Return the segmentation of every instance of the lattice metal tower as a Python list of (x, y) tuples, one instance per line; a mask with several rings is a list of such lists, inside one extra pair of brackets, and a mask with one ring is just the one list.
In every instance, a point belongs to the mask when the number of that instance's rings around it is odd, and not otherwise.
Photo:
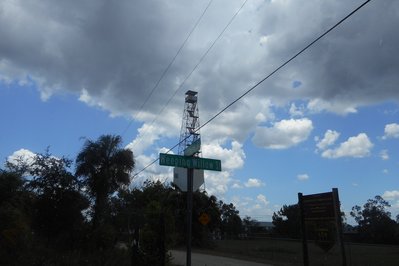
[[(200, 139), (200, 135), (199, 130), (195, 132), (195, 130), (199, 128), (200, 125), (199, 120), (199, 112), (197, 102), (198, 98), (197, 93), (199, 92), (188, 90), (185, 95), (185, 104), (183, 113), (183, 117), (181, 130), (180, 135), (180, 143), (178, 149), (178, 155), (184, 155), (185, 149), (193, 143)], [(199, 156), (199, 152), (198, 152), (192, 156)]]

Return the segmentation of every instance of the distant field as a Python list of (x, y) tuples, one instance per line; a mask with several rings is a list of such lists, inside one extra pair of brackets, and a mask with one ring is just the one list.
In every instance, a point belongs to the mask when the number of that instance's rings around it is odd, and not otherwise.
[[(272, 239), (261, 239), (257, 240), (223, 240), (217, 241), (217, 246), (211, 250), (196, 250), (196, 252), (200, 252), (250, 260), (259, 262), (270, 263), (274, 265), (303, 265), (302, 252), (302, 246), (300, 241), (294, 240)], [(347, 262), (347, 266), (395, 266), (399, 265), (399, 246), (379, 245), (356, 244), (352, 243), (345, 243)], [(327, 254), (317, 246), (309, 242), (309, 255), (310, 265), (321, 266), (332, 266), (341, 265), (341, 259), (338, 245), (335, 245)]]

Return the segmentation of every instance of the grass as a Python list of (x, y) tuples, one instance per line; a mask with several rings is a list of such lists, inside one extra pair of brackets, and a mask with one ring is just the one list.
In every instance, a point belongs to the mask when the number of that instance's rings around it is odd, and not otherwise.
[[(243, 240), (221, 240), (216, 242), (216, 247), (212, 249), (195, 249), (194, 252), (197, 252), (228, 257), (272, 264), (280, 266), (303, 265), (302, 250), (302, 245), (300, 240), (288, 240), (267, 238), (269, 239)], [(346, 259), (348, 266), (395, 266), (399, 265), (399, 246), (381, 245), (374, 245), (345, 243)], [(329, 252), (325, 252), (313, 243), (308, 243), (310, 265), (325, 266), (329, 266), (342, 265), (342, 260), (339, 245), (336, 244)]]

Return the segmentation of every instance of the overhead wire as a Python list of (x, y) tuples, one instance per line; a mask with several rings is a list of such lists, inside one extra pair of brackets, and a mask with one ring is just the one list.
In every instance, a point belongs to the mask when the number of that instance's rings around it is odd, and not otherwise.
[(138, 112), (134, 119), (130, 121), (126, 128), (122, 131), (121, 136), (125, 136), (124, 135), (130, 127), (133, 122), (133, 120), (136, 120), (139, 116), (143, 110), (144, 107), (152, 96), (154, 92), (158, 87), (160, 83), (163, 79), (171, 67), (182, 50), (197, 27), (207, 11), (213, 1), (214, 0), (210, 0), (198, 19), (188, 34), (186, 38), (181, 45), (172, 59), (161, 75), (140, 107)]
[[(151, 122), (148, 128), (151, 128), (155, 122), (165, 110), (172, 100), (185, 84), (186, 82), (199, 66), (215, 45), (231, 24), (248, 1), (249, 0), (245, 0), (240, 7), (231, 18), (226, 25), (222, 30), (217, 37), (212, 43), (201, 57), (197, 63), (189, 73), (184, 79), (164, 105), (153, 120)], [(147, 132), (146, 129), (143, 133), (144, 137)]]
[[(321, 39), (332, 31), (371, 1), (372, 0), (367, 0), (360, 5), (343, 18), (337, 22), (331, 27), (312, 41), (303, 48), (298, 52), (292, 56), (278, 67), (259, 81), (254, 85), (248, 89), (242, 94), (225, 107), (218, 112), (199, 127), (193, 131), (194, 133), (198, 131), (210, 123), (220, 115), (251, 92), (266, 80), (272, 76), (292, 61), (300, 55), (307, 50)], [(159, 156), (158, 158), (154, 160), (142, 169), (134, 174), (133, 174), (132, 178), (137, 176), (159, 160)], [(168, 153), (178, 146), (181, 143), (186, 139), (183, 139), (172, 147), (165, 153)]]
[[(198, 67), (203, 61), (208, 54), (228, 28), (248, 1), (249, 0), (245, 0), (239, 8), (234, 14), (223, 29), (201, 57), (197, 63), (174, 92), (172, 95), (161, 109), (157, 116), (151, 121), (150, 126), (151, 127), (162, 113), (163, 113), (166, 108), (175, 96), (180, 89), (182, 88), (185, 83)], [(156, 160), (152, 162), (141, 170), (141, 171), (133, 175), (132, 179), (133, 178), (156, 162), (159, 159), (156, 159)], [(168, 150), (166, 153), (168, 153), (174, 149), (181, 143), (188, 138), (186, 137), (177, 144)], [(145, 132), (142, 134), (144, 135), (147, 133)], [(195, 131), (196, 133), (199, 129)]]

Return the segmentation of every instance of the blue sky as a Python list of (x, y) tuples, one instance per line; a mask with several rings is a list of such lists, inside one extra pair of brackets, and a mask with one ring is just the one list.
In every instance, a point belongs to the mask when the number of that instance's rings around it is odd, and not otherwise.
[[(16, 156), (42, 152), (49, 146), (54, 155), (75, 158), (86, 138), (94, 140), (103, 134), (122, 134), (124, 145), (135, 153), (136, 173), (178, 141), (181, 127), (185, 90), (198, 90), (200, 119), (203, 123), (360, 4), (363, 1), (259, 1), (204, 1), (189, 2), (125, 1), (114, 3), (103, 1), (71, 1), (67, 3), (54, 1), (3, 1), (0, 5), (0, 45), (0, 118), (3, 126), (0, 135), (0, 157), (3, 162)], [(348, 213), (353, 205), (362, 205), (370, 198), (380, 194), (391, 203), (393, 215), (399, 214), (399, 104), (399, 57), (394, 53), (399, 45), (399, 37), (397, 33), (399, 2), (388, 1), (372, 1), (352, 17), (201, 130), (203, 157), (222, 159), (223, 172), (205, 172), (205, 190), (227, 202), (233, 202), (242, 214), (261, 220), (271, 220), (271, 215), (283, 205), (296, 203), (298, 192), (309, 194), (329, 191), (334, 187), (338, 187), (343, 209)], [(155, 164), (134, 178), (132, 185), (139, 185), (147, 178), (171, 181), (172, 169)], [(176, 57), (172, 59), (209, 3), (209, 7)], [(141, 109), (151, 90), (155, 91)], [(228, 24), (238, 10), (238, 15)], [(162, 74), (171, 62), (166, 74)]]

